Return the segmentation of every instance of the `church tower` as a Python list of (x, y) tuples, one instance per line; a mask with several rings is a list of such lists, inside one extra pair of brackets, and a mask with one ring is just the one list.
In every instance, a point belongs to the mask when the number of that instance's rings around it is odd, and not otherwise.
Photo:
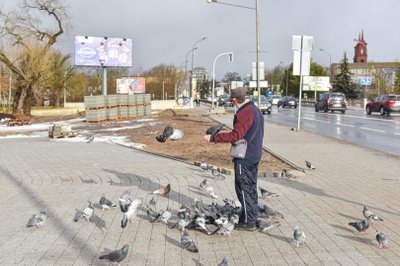
[(367, 61), (367, 44), (364, 39), (364, 35), (362, 30), (361, 36), (360, 34), (358, 40), (358, 41), (355, 47), (355, 52), (353, 60), (354, 63), (366, 63)]

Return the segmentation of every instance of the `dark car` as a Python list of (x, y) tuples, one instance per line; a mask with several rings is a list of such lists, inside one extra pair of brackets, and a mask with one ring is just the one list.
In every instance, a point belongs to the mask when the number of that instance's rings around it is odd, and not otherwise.
[[(271, 114), (272, 107), (272, 103), (268, 100), (266, 96), (262, 95), (260, 100), (261, 104), (261, 108), (260, 109), (263, 114), (267, 114), (265, 113)], [(248, 97), (256, 104), (254, 105), (258, 106), (258, 96), (254, 96), (252, 95)]]
[(232, 101), (231, 103), (230, 96), (228, 95), (223, 95), (219, 96), (217, 102), (219, 107), (220, 106), (232, 106)]
[(390, 115), (390, 113), (400, 113), (400, 95), (388, 94), (386, 95), (382, 95), (375, 98), (370, 102), (366, 104), (366, 112), (369, 116), (372, 112), (379, 112), (382, 116), (385, 115)]
[(287, 107), (292, 108), (292, 107), (297, 108), (297, 102), (295, 98), (291, 96), (284, 96), (283, 98), (278, 101), (277, 105), (278, 109), (280, 106), (283, 108)]
[(326, 93), (320, 94), (315, 104), (315, 111), (318, 112), (319, 110), (323, 110), (325, 112), (332, 111), (330, 112), (336, 111), (340, 111), (344, 114), (346, 112), (347, 106), (347, 102), (346, 98), (344, 94), (339, 92), (328, 92), (330, 93)]

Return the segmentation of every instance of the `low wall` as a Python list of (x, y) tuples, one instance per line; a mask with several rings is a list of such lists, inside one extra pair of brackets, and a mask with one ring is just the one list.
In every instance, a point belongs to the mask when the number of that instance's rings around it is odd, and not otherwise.
[(77, 112), (83, 111), (86, 109), (84, 108), (61, 108), (59, 109), (35, 109), (31, 110), (31, 115), (36, 116), (42, 117), (47, 116), (59, 116), (72, 115), (76, 115), (79, 113)]

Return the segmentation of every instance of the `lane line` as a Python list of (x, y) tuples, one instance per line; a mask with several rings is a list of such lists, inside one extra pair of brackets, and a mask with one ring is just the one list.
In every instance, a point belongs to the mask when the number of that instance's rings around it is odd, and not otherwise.
[(386, 131), (382, 130), (380, 130), (372, 128), (364, 127), (360, 127), (360, 129), (362, 129), (370, 131), (382, 133), (386, 133)]

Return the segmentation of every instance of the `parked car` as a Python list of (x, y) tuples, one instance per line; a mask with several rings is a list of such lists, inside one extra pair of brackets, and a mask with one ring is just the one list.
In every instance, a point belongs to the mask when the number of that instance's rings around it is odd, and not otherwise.
[(218, 102), (218, 106), (231, 106), (232, 104), (232, 102), (230, 100), (230, 96), (228, 95), (221, 95), (220, 97), (219, 95), (217, 102)]
[[(206, 101), (210, 102), (211, 104), (212, 100), (212, 95), (207, 95), (206, 97)], [(218, 98), (217, 96), (214, 96), (214, 102), (217, 102)]]
[(315, 112), (319, 112), (317, 111), (322, 110), (325, 112), (332, 111), (330, 112), (336, 111), (340, 111), (344, 114), (346, 112), (347, 106), (347, 102), (346, 98), (344, 94), (339, 92), (330, 92), (326, 93), (320, 94), (315, 104)]
[(272, 105), (277, 105), (278, 101), (281, 100), (282, 96), (278, 95), (273, 95), (269, 97), (269, 101), (270, 100)]
[(378, 96), (371, 101), (366, 104), (366, 112), (369, 116), (372, 112), (379, 112), (382, 116), (385, 115), (390, 115), (390, 113), (400, 113), (400, 95), (389, 94), (385, 95)]
[(281, 105), (283, 109), (284, 108), (286, 107), (293, 108), (291, 107), (297, 108), (297, 101), (294, 97), (290, 96), (285, 96), (280, 100), (278, 101), (277, 105), (278, 109)]
[[(260, 109), (263, 114), (267, 114), (265, 113), (271, 114), (272, 106), (271, 102), (268, 100), (266, 96), (262, 95), (260, 100), (261, 104), (261, 108)], [(258, 96), (256, 96), (250, 95), (249, 98), (254, 102), (257, 107), (258, 105)]]

